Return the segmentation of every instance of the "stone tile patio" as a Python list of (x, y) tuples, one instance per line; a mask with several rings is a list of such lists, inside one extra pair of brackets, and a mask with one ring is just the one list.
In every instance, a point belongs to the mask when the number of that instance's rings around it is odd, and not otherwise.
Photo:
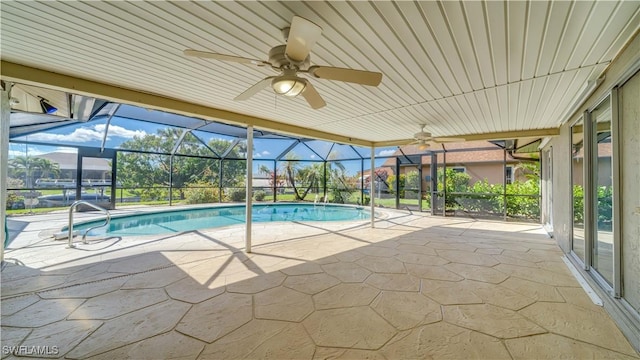
[(8, 350), (18, 350), (14, 355), (77, 359), (222, 359), (247, 358), (296, 359), (539, 359), (570, 358), (636, 359), (640, 358), (604, 310), (591, 302), (563, 263), (561, 251), (537, 225), (493, 222), (386, 211), (374, 230), (366, 223), (288, 223), (256, 224), (252, 254), (243, 253), (243, 227), (189, 232), (177, 235), (104, 239), (66, 250), (66, 243), (52, 240), (48, 237), (64, 223), (64, 215), (43, 215), (13, 219), (11, 226), (21, 230), (5, 255), (20, 262), (8, 265), (2, 272), (2, 358), (13, 357)]

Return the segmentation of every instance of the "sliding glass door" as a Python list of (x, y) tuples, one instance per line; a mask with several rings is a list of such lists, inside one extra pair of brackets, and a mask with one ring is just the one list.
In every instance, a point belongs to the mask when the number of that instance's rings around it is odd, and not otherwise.
[(584, 166), (585, 160), (584, 137), (584, 123), (582, 118), (577, 123), (572, 126), (571, 131), (572, 155), (571, 159), (572, 163), (571, 169), (572, 183), (572, 232), (572, 251), (583, 263), (585, 260), (585, 222), (584, 199)]
[(591, 188), (593, 199), (593, 219), (592, 266), (604, 279), (609, 285), (613, 285), (613, 256), (614, 239), (613, 228), (613, 172), (612, 168), (613, 150), (611, 126), (611, 105), (610, 96), (603, 100), (591, 113), (593, 139), (592, 140), (594, 152), (593, 161), (593, 184)]
[(541, 183), (543, 197), (541, 217), (543, 225), (548, 233), (553, 234), (553, 172), (552, 174), (553, 166), (553, 149), (551, 146), (549, 149), (542, 152), (542, 160), (541, 167), (542, 171), (541, 178), (542, 176)]

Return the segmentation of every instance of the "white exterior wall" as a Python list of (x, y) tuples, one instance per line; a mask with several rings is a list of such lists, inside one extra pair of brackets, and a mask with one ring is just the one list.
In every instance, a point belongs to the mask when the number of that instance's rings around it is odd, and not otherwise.
[(622, 136), (620, 145), (621, 193), (621, 232), (623, 275), (623, 296), (636, 311), (640, 314), (640, 155), (640, 106), (640, 73), (638, 73), (619, 90), (620, 115), (620, 128)]
[[(552, 176), (551, 189), (544, 189), (552, 191), (553, 204), (552, 202), (553, 234), (555, 239), (564, 252), (568, 253), (571, 249), (572, 207), (572, 177), (570, 171), (572, 167), (570, 136), (571, 128), (569, 122), (561, 127), (560, 131), (560, 135), (555, 138), (546, 146), (544, 150), (548, 150), (552, 145), (553, 149), (552, 156), (553, 167)], [(543, 202), (546, 196), (542, 196)]]
[(619, 150), (618, 158), (620, 169), (620, 185), (616, 190), (619, 194), (620, 203), (614, 204), (619, 209), (620, 235), (622, 254), (622, 299), (616, 299), (610, 290), (599, 286), (590, 276), (590, 272), (582, 272), (605, 301), (605, 309), (609, 312), (636, 349), (640, 351), (640, 158), (640, 88), (640, 72), (629, 79), (630, 75), (640, 67), (640, 35), (637, 35), (609, 67), (604, 81), (582, 106), (561, 126), (560, 135), (552, 139), (542, 150), (553, 148), (552, 170), (552, 204), (553, 234), (555, 239), (564, 252), (569, 253), (571, 249), (572, 210), (571, 141), (571, 125), (581, 118), (586, 110), (592, 108), (611, 92), (614, 87), (618, 87), (619, 110), (619, 138), (618, 142)]

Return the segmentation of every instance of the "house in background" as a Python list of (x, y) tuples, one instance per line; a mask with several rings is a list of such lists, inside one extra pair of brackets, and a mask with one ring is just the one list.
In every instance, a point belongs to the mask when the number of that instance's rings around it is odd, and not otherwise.
[[(468, 174), (470, 178), (469, 185), (485, 180), (491, 184), (502, 184), (505, 177), (507, 184), (517, 181), (523, 181), (527, 179), (524, 171), (518, 169), (518, 165), (524, 161), (536, 161), (538, 160), (523, 153), (521, 157), (509, 151), (505, 153), (502, 147), (486, 140), (469, 142), (449, 143), (437, 145), (437, 148), (422, 149), (419, 145), (407, 145), (401, 146), (380, 166), (376, 168), (376, 173), (384, 172), (389, 176), (396, 174), (396, 156), (398, 160), (399, 174), (406, 174), (422, 169), (422, 189), (429, 189), (431, 175), (431, 165), (433, 160), (437, 161), (437, 166), (441, 168), (446, 163), (446, 167), (455, 171)], [(365, 170), (362, 175), (365, 179), (369, 178), (370, 170)], [(502, 167), (504, 162), (506, 165), (506, 169)]]
[[(76, 179), (78, 166), (78, 159), (77, 153), (69, 152), (52, 152), (39, 155), (37, 157), (44, 158), (59, 165), (60, 173), (57, 179)], [(105, 181), (111, 181), (111, 165), (108, 159), (100, 158), (83, 158), (83, 171), (82, 178), (87, 179)]]

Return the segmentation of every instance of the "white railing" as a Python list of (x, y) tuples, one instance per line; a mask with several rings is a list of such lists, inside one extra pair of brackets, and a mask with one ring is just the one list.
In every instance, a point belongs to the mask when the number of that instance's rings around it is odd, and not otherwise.
[(102, 212), (106, 214), (105, 223), (103, 224), (94, 226), (90, 228), (85, 231), (82, 237), (82, 242), (87, 245), (86, 237), (89, 232), (94, 229), (106, 226), (110, 223), (110, 219), (111, 217), (109, 211), (99, 206), (84, 200), (78, 200), (73, 203), (70, 207), (69, 212), (68, 237), (68, 248), (74, 248), (73, 240), (74, 236), (73, 231), (73, 214), (76, 207), (80, 205), (85, 205)]

